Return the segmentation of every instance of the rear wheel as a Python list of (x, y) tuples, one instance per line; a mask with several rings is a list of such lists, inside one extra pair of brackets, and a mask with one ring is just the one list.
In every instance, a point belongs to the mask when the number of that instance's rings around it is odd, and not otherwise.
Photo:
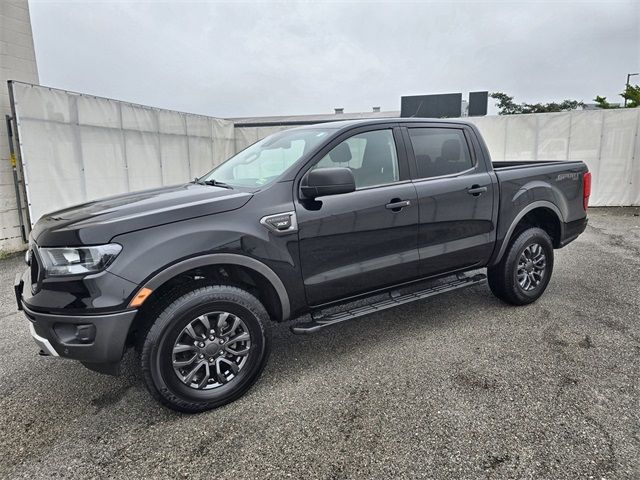
[(490, 288), (497, 297), (506, 302), (515, 305), (523, 305), (531, 303), (538, 299), (544, 292), (550, 280), (553, 269), (554, 255), (552, 242), (548, 234), (540, 228), (530, 228), (520, 232), (512, 241), (498, 264), (488, 269), (488, 280)]
[(149, 330), (144, 340), (141, 355), (141, 365), (147, 387), (151, 394), (161, 402), (172, 409), (187, 412), (199, 412), (215, 408), (235, 400), (241, 396), (255, 383), (267, 362), (270, 344), (270, 336), (267, 311), (254, 296), (239, 288), (223, 285), (207, 285), (185, 293), (163, 309)]

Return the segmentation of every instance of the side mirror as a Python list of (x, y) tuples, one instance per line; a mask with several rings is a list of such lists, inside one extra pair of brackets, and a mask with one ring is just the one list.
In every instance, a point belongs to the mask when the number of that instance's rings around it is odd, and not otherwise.
[(333, 168), (324, 168), (311, 170), (302, 180), (301, 189), (304, 196), (311, 199), (322, 196), (349, 193), (355, 191), (355, 180), (351, 169), (343, 167), (335, 167)]

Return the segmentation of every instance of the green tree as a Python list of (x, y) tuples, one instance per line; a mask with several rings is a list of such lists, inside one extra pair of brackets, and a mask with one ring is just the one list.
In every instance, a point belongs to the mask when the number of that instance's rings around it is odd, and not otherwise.
[(496, 105), (499, 110), (499, 114), (502, 115), (515, 114), (522, 113), (522, 106), (517, 104), (513, 101), (513, 97), (509, 96), (502, 92), (494, 92), (490, 94), (490, 98), (497, 100)]
[[(626, 100), (626, 108), (631, 108), (636, 108), (640, 106), (640, 85), (626, 85), (624, 91), (619, 95)], [(604, 109), (621, 108), (625, 108), (617, 104), (612, 104), (607, 101), (606, 97), (596, 96), (594, 100), (598, 107)]]
[(496, 105), (499, 110), (499, 115), (538, 113), (561, 112), (573, 110), (583, 105), (583, 102), (574, 100), (564, 100), (559, 103), (555, 102), (531, 104), (525, 103), (516, 104), (512, 97), (502, 92), (495, 92), (490, 94), (491, 98), (497, 100)]
[(619, 106), (618, 105), (614, 105), (610, 103), (606, 100), (606, 97), (596, 96), (594, 100), (594, 101), (597, 105), (599, 108), (604, 109), (619, 108)]
[(635, 108), (640, 106), (640, 85), (626, 85), (625, 91), (620, 94), (623, 98), (627, 100), (627, 108)]

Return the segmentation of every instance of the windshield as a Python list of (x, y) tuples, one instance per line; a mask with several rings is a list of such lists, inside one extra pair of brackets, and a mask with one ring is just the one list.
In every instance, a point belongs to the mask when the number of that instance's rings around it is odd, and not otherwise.
[(233, 186), (248, 187), (262, 187), (274, 181), (288, 168), (300, 159), (304, 154), (308, 152), (329, 136), (331, 129), (314, 129), (316, 128), (284, 131), (269, 136), (240, 152), (198, 180), (200, 182), (215, 181)]

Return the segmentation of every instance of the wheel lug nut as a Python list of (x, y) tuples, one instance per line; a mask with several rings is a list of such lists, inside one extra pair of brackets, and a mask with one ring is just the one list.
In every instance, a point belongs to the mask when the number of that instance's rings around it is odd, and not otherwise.
[(224, 339), (220, 339), (219, 343), (222, 345), (223, 343), (224, 345)]
[(204, 348), (205, 346), (205, 345), (202, 341), (199, 345), (200, 348)]
[(199, 358), (204, 358), (204, 355), (203, 354), (199, 354)]
[(214, 362), (214, 358), (212, 357), (213, 358), (209, 358), (209, 362), (212, 363)]
[(213, 341), (215, 338), (215, 336), (214, 335), (210, 335), (209, 339)]

